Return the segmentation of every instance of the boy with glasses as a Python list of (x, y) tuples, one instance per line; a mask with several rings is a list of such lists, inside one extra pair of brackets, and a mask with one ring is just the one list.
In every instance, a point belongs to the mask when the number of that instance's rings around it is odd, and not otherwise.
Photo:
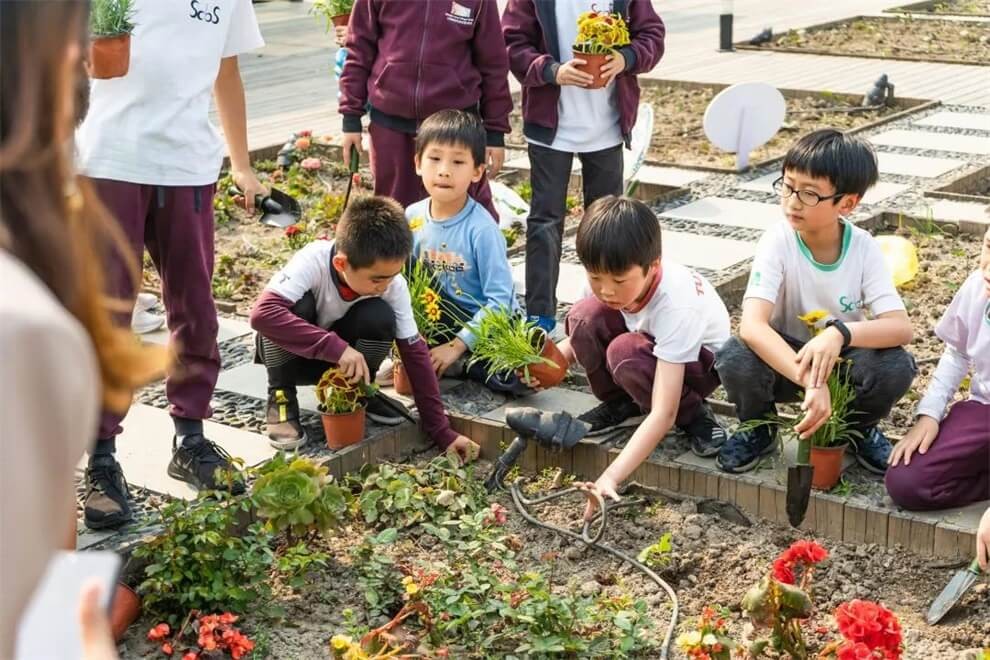
[[(785, 155), (781, 178), (774, 182), (786, 221), (768, 230), (759, 242), (744, 300), (739, 335), (730, 339), (717, 354), (716, 369), (741, 422), (757, 420), (775, 412), (775, 403), (801, 400), (802, 417), (795, 428), (802, 438), (810, 437), (830, 416), (832, 406), (826, 380), (840, 358), (849, 362), (849, 377), (855, 391), (853, 424), (860, 435), (854, 443), (857, 460), (866, 469), (883, 475), (892, 447), (877, 425), (910, 386), (917, 370), (913, 359), (902, 347), (912, 340), (912, 327), (879, 247), (869, 233), (845, 220), (878, 178), (876, 156), (867, 141), (825, 128), (801, 137)], [(776, 431), (769, 425), (733, 433), (715, 459), (721, 470), (736, 473), (752, 470), (776, 447)]]

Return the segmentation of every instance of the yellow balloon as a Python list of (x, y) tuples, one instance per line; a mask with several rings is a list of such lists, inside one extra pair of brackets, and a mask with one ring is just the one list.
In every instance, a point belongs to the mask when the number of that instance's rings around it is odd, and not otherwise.
[(910, 241), (903, 237), (894, 235), (880, 235), (875, 238), (879, 244), (888, 268), (892, 274), (895, 286), (900, 287), (914, 279), (919, 271), (919, 262), (916, 248)]

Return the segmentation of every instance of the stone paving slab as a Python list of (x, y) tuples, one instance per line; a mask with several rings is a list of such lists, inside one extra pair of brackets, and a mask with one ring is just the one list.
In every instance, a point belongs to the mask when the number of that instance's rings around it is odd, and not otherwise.
[(977, 529), (982, 516), (990, 505), (990, 499), (965, 506), (935, 511), (914, 511), (908, 512), (911, 516), (930, 521), (948, 523), (966, 529)]
[(740, 227), (765, 230), (782, 219), (779, 205), (720, 197), (705, 197), (682, 206), (667, 210), (660, 216), (694, 221), (701, 223)]
[[(653, 165), (644, 163), (638, 171), (635, 179), (641, 183), (675, 187), (681, 187), (706, 178), (709, 174), (703, 171), (676, 167)], [(505, 169), (514, 169), (528, 172), (530, 168), (530, 163), (527, 155), (523, 152), (522, 155), (517, 155), (503, 165)], [(572, 162), (571, 170), (572, 174), (579, 174), (581, 170), (581, 163), (579, 158), (575, 157)]]
[(874, 145), (904, 147), (925, 150), (933, 150), (981, 155), (990, 153), (990, 137), (980, 137), (969, 135), (941, 133), (900, 129), (894, 129), (869, 138)]
[[(561, 263), (556, 293), (559, 303), (572, 304), (579, 300), (587, 280), (584, 268), (580, 264)], [(512, 270), (515, 287), (518, 294), (525, 294), (526, 290), (525, 281), (525, 262), (513, 266)]]
[[(863, 204), (878, 204), (909, 189), (911, 185), (886, 182), (881, 181), (868, 190), (862, 201)], [(738, 188), (760, 192), (772, 192), (772, 183), (779, 177), (779, 173), (774, 172), (758, 178), (738, 184)]]
[(984, 113), (969, 113), (961, 112), (941, 111), (914, 122), (916, 125), (929, 126), (937, 126), (962, 129), (990, 131), (990, 114)]
[(878, 167), (880, 174), (889, 174), (929, 178), (935, 178), (966, 164), (965, 161), (953, 159), (908, 155), (881, 151), (877, 153), (878, 159)]
[[(233, 319), (225, 317), (219, 317), (218, 343), (253, 333), (253, 330), (247, 322), (237, 319)], [(169, 342), (170, 331), (165, 327), (154, 332), (141, 335), (141, 339), (146, 342), (165, 345)]]
[(116, 534), (118, 530), (91, 530), (80, 523), (77, 527), (76, 550), (83, 550), (99, 544)]
[(990, 205), (972, 202), (964, 202), (942, 199), (934, 201), (929, 204), (932, 213), (933, 219), (945, 221), (965, 221), (985, 224), (990, 224)]
[(566, 411), (575, 417), (597, 406), (599, 402), (594, 396), (589, 393), (561, 388), (554, 388), (517, 398), (483, 415), (483, 419), (504, 423), (507, 408), (526, 407), (534, 407), (542, 410), (553, 411)]
[[(172, 454), (172, 422), (167, 411), (142, 404), (134, 404), (122, 424), (124, 431), (116, 440), (117, 459), (129, 484), (153, 491), (187, 499), (194, 499), (197, 491), (189, 485), (168, 476), (166, 469)], [(205, 434), (235, 457), (243, 459), (246, 465), (255, 465), (274, 456), (276, 452), (263, 436), (216, 423), (207, 420), (204, 425)], [(84, 468), (89, 458), (85, 455), (77, 467)]]
[(677, 262), (693, 268), (701, 268), (717, 271), (727, 268), (752, 257), (755, 253), (756, 243), (731, 239), (693, 234), (683, 232), (665, 231), (662, 236), (663, 255), (668, 255)]

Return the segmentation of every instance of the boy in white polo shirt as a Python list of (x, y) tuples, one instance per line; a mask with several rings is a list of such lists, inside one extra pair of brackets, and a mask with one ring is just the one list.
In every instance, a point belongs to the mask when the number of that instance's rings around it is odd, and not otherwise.
[[(864, 468), (883, 475), (892, 446), (876, 426), (911, 385), (917, 368), (911, 355), (901, 347), (912, 339), (912, 327), (879, 247), (869, 233), (844, 220), (878, 178), (876, 156), (867, 141), (824, 128), (796, 140), (784, 158), (781, 177), (774, 183), (786, 220), (768, 230), (758, 244), (744, 301), (739, 336), (731, 338), (717, 355), (716, 369), (741, 422), (760, 419), (775, 411), (775, 403), (801, 399), (804, 415), (795, 428), (802, 437), (808, 437), (828, 419), (832, 408), (826, 380), (839, 358), (850, 361), (849, 377), (855, 388), (853, 424), (862, 437), (854, 441), (857, 460)], [(720, 451), (715, 463), (724, 471), (735, 473), (751, 470), (776, 447), (776, 431), (767, 425), (734, 433)], [(817, 316), (819, 333), (813, 337), (804, 319)]]
[[(220, 0), (184, 2), (136, 0), (129, 73), (122, 78), (92, 81), (89, 112), (76, 134), (79, 171), (91, 179), (103, 201), (116, 218), (139, 262), (146, 246), (161, 277), (167, 320), (177, 352), (177, 365), (165, 382), (175, 428), (169, 474), (200, 488), (224, 487), (215, 471), (232, 467), (228, 455), (203, 436), (203, 419), (211, 416), (210, 403), (220, 365), (217, 337), (218, 322), (211, 289), (214, 255), (213, 197), (224, 153), (224, 144), (209, 118), (211, 91), (215, 97), (229, 152), (234, 180), (245, 194), (247, 207), (252, 211), (254, 195), (266, 192), (251, 170), (247, 146), (244, 94), (236, 56), (264, 45), (250, 0)], [(85, 523), (92, 528), (116, 527), (130, 518), (126, 483), (113, 453), (122, 415), (104, 413), (87, 472), (88, 488), (85, 500)], [(134, 302), (135, 284), (119, 260), (108, 254), (108, 279), (112, 295)], [(235, 481), (235, 492), (244, 488)]]
[(620, 454), (594, 483), (583, 485), (618, 500), (616, 489), (651, 453), (674, 425), (689, 436), (693, 452), (703, 457), (716, 454), (726, 435), (704, 400), (720, 384), (714, 367), (715, 353), (730, 336), (729, 314), (713, 286), (698, 273), (661, 255), (661, 230), (655, 214), (642, 202), (625, 197), (606, 196), (590, 205), (577, 231), (576, 251), (587, 272), (590, 293), (571, 308), (566, 319), (568, 337), (559, 347), (570, 363), (577, 361), (584, 367), (593, 393), (603, 403), (578, 417), (589, 425), (588, 435), (602, 435), (623, 426), (639, 426)]
[[(935, 334), (947, 344), (926, 392), (917, 409), (917, 421), (893, 450), (886, 476), (886, 488), (894, 502), (909, 510), (928, 510), (964, 506), (973, 502), (990, 499), (990, 228), (985, 235), (978, 269), (966, 279), (935, 328)], [(966, 375), (972, 372), (968, 398), (954, 403), (948, 408)]]

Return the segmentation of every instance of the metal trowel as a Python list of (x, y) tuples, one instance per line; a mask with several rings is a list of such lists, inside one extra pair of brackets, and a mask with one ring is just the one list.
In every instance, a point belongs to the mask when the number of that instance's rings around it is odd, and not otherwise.
[(800, 439), (798, 443), (798, 450), (795, 465), (788, 468), (786, 493), (786, 510), (789, 522), (793, 527), (797, 527), (803, 522), (809, 503), (814, 469), (810, 464), (810, 453), (811, 443), (809, 439)]
[[(301, 219), (302, 211), (297, 200), (285, 193), (275, 188), (271, 188), (268, 196), (256, 195), (255, 200), (255, 207), (263, 212), (259, 222), (266, 225), (279, 228), (285, 228), (296, 223)], [(243, 196), (243, 192), (235, 187), (228, 188), (228, 194), (232, 196)]]
[(928, 624), (933, 625), (942, 619), (962, 597), (981, 575), (981, 570), (978, 562), (975, 558), (968, 567), (957, 572), (929, 608), (926, 618)]

